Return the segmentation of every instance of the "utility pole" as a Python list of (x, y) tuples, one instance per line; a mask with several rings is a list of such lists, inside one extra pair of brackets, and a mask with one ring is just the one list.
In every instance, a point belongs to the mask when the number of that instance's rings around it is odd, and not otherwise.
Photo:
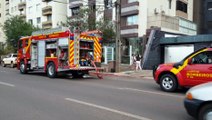
[(115, 2), (116, 10), (116, 49), (115, 47), (116, 51), (116, 57), (115, 66), (115, 70), (116, 72), (120, 72), (121, 55), (120, 53), (121, 49), (121, 47), (120, 49), (121, 45), (120, 42), (121, 44), (120, 29), (120, 25), (121, 11), (121, 5), (120, 1), (122, 0), (118, 0)]

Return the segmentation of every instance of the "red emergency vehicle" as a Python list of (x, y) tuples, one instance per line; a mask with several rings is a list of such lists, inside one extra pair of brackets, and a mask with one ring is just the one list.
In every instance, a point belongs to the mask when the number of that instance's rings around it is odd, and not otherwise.
[(190, 87), (203, 83), (212, 81), (212, 48), (203, 48), (199, 50), (192, 53), (185, 58), (181, 61), (177, 63), (163, 64), (159, 65), (154, 71), (153, 69), (153, 73), (155, 81), (159, 84), (162, 90), (169, 92), (175, 91), (177, 88), (182, 87)]
[(97, 63), (101, 63), (102, 50), (102, 46), (101, 42), (102, 40), (100, 31), (95, 31), (80, 33), (72, 33), (67, 29), (62, 28), (53, 29), (33, 32), (31, 36), (23, 37), (19, 40), (19, 44), (17, 62), (17, 67), (23, 75), (29, 71), (42, 71), (46, 72), (48, 76), (52, 78), (56, 76), (58, 72), (64, 72), (71, 73), (73, 77), (81, 77), (85, 74), (92, 70), (97, 70), (98, 77), (102, 77), (98, 74), (101, 66), (96, 66)]

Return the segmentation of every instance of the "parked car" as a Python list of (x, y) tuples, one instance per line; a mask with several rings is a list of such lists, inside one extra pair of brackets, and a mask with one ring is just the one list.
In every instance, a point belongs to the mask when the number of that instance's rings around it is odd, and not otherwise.
[(17, 54), (13, 53), (12, 53), (8, 55), (4, 58), (3, 58), (2, 62), (2, 66), (5, 67), (6, 65), (10, 65), (12, 68), (17, 65)]
[(185, 110), (186, 108), (188, 114), (195, 118), (199, 120), (212, 120), (212, 82), (211, 82), (196, 86), (192, 88), (186, 93), (186, 97), (184, 101), (184, 102)]
[(186, 57), (181, 61), (177, 63), (174, 63), (162, 64), (157, 67), (153, 71), (153, 75), (156, 82), (157, 83), (160, 85), (161, 89), (168, 92), (172, 92), (181, 87), (190, 87), (204, 83), (211, 81), (212, 81), (212, 48), (204, 48), (202, 49), (201, 49), (192, 53)]

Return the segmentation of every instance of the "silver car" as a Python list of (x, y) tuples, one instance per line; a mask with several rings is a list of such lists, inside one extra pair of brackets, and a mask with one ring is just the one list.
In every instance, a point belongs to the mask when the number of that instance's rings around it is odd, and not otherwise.
[(184, 105), (189, 115), (190, 115), (195, 118), (199, 120), (212, 120), (212, 82), (207, 83), (203, 84), (194, 87), (189, 90), (186, 94), (186, 97), (184, 101)]

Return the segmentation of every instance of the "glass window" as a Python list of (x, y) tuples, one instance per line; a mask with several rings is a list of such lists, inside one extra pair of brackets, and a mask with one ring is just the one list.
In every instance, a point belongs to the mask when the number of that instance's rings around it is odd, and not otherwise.
[(47, 17), (47, 21), (51, 21), (52, 19), (52, 15), (48, 15)]
[(127, 17), (127, 25), (134, 25), (138, 24), (138, 15), (135, 15)]
[(192, 63), (195, 64), (212, 64), (212, 52), (210, 51), (206, 52), (203, 52), (197, 55), (193, 58), (192, 59)]
[(29, 19), (29, 23), (32, 24), (33, 24), (33, 20), (31, 19)]
[(32, 12), (32, 6), (31, 6), (27, 9), (29, 10), (29, 14), (33, 13)]
[(78, 15), (80, 10), (80, 7), (76, 7), (71, 9), (72, 11), (72, 16)]
[(39, 17), (37, 17), (37, 24), (41, 23), (41, 18)]
[(36, 11), (38, 11), (36, 12), (41, 11), (41, 7), (40, 3), (38, 4), (36, 4)]
[(187, 3), (185, 3), (181, 1), (178, 0), (177, 3), (177, 8), (176, 9), (181, 11), (187, 13)]

